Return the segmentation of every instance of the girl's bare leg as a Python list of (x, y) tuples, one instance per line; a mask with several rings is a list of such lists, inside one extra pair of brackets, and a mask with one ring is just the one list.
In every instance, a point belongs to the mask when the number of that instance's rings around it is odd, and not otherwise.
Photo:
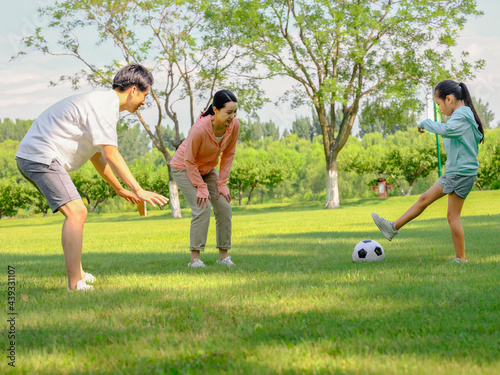
[(465, 246), (464, 233), (463, 228), (461, 224), (461, 213), (465, 200), (453, 192), (448, 195), (448, 205), (447, 218), (449, 223), (451, 234), (452, 239), (454, 246), (457, 259), (458, 258), (464, 260), (466, 259), (465, 254)]
[(420, 196), (417, 202), (413, 205), (399, 218), (394, 222), (395, 228), (397, 231), (406, 224), (412, 220), (420, 215), (428, 206), (440, 198), (444, 196), (443, 187), (436, 183), (428, 189), (425, 193)]

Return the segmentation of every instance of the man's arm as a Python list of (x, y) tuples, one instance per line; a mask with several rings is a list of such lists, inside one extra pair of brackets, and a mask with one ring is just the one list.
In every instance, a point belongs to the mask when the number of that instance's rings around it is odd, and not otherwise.
[(136, 194), (138, 198), (149, 203), (155, 208), (155, 202), (162, 206), (168, 202), (167, 198), (159, 194), (146, 191), (141, 187), (131, 173), (127, 165), (116, 146), (108, 145), (100, 145), (102, 155), (114, 174), (132, 190)]
[(110, 167), (106, 161), (102, 153), (98, 152), (92, 156), (90, 160), (93, 164), (95, 168), (101, 176), (115, 191), (118, 195), (124, 198), (128, 201), (134, 203), (140, 203), (140, 200), (136, 194), (125, 189), (120, 183), (113, 173)]

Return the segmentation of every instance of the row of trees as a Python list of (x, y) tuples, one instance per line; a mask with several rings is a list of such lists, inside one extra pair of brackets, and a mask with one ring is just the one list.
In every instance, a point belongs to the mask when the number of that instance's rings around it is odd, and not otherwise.
[[(324, 199), (326, 195), (324, 187), (325, 173), (323, 163), (322, 136), (316, 136), (311, 140), (293, 133), (279, 139), (266, 137), (251, 141), (239, 143), (228, 185), (236, 205), (249, 204), (257, 199), (260, 202), (310, 201)], [(398, 187), (391, 195), (421, 194), (437, 179), (436, 137), (418, 133), (415, 128), (407, 131), (400, 131), (386, 137), (379, 133), (367, 133), (362, 140), (350, 136), (343, 153), (339, 158), (340, 190), (342, 199), (377, 196), (369, 187), (379, 177), (387, 177)], [(47, 213), (48, 207), (40, 193), (22, 178), (16, 167), (14, 156), (20, 141), (8, 140), (0, 144), (0, 216), (13, 216), (22, 208), (28, 208), (33, 212)], [(126, 209), (128, 203), (118, 197), (110, 187), (97, 173), (90, 162), (71, 174), (74, 183), (91, 212), (119, 209)], [(153, 149), (130, 163), (131, 171), (143, 187), (165, 195), (169, 193), (169, 173), (163, 156), (158, 150)], [(480, 145), (479, 159), (480, 163), (476, 184), (478, 189), (500, 189), (500, 128), (487, 130), (485, 143)], [(135, 137), (134, 133), (125, 133), (120, 136), (125, 140), (129, 137)], [(443, 151), (441, 156), (444, 164), (446, 157)]]
[[(175, 132), (175, 141), (180, 140), (178, 110), (189, 112), (191, 127), (198, 112), (208, 106), (215, 90), (223, 86), (236, 92), (245, 111), (251, 115), (267, 100), (260, 87), (260, 82), (278, 77), (286, 77), (296, 83), (283, 91), (280, 102), (287, 102), (293, 107), (309, 104), (313, 108), (321, 131), (309, 132), (310, 139), (317, 133), (321, 138), (326, 186), (325, 208), (339, 207), (339, 155), (346, 146), (363, 101), (368, 100), (382, 110), (392, 109), (396, 114), (422, 110), (423, 104), (418, 100), (419, 92), (445, 78), (464, 80), (473, 78), (474, 71), (484, 66), (484, 61), (469, 62), (467, 52), (457, 59), (450, 50), (468, 18), (482, 13), (477, 9), (475, 0), (450, 1), (338, 0), (139, 0), (94, 1), (88, 0), (65, 0), (39, 8), (40, 18), (51, 21), (19, 41), (20, 56), (35, 51), (58, 56), (71, 56), (81, 62), (82, 69), (69, 76), (63, 76), (55, 83), (68, 81), (77, 89), (83, 81), (95, 86), (110, 86), (112, 75), (124, 63), (149, 61), (157, 78), (150, 105), (157, 110), (157, 121), (148, 124), (139, 112), (138, 118), (154, 145), (168, 162), (172, 154), (162, 135), (164, 117)], [(110, 62), (99, 61), (100, 55), (95, 48), (81, 45), (81, 41), (88, 41), (93, 32), (96, 49), (115, 46), (115, 58)], [(176, 191), (176, 186), (171, 184), (170, 192)]]

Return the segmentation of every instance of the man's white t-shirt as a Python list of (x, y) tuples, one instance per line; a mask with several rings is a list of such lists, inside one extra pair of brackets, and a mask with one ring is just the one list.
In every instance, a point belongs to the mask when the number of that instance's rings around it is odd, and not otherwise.
[(96, 153), (100, 151), (99, 145), (118, 145), (118, 139), (116, 127), (119, 116), (119, 99), (116, 91), (111, 90), (107, 91), (97, 91), (71, 96), (56, 103), (42, 113), (31, 126), (21, 143), (15, 157), (49, 165), (55, 157), (67, 171), (72, 171), (81, 167)]

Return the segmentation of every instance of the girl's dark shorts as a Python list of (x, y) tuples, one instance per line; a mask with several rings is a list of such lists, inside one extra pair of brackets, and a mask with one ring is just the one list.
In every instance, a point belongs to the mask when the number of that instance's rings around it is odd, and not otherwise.
[(464, 199), (468, 196), (474, 184), (477, 175), (468, 176), (451, 173), (452, 174), (445, 174), (440, 177), (437, 182), (439, 185), (443, 187), (443, 193), (448, 194), (454, 192), (460, 197)]

